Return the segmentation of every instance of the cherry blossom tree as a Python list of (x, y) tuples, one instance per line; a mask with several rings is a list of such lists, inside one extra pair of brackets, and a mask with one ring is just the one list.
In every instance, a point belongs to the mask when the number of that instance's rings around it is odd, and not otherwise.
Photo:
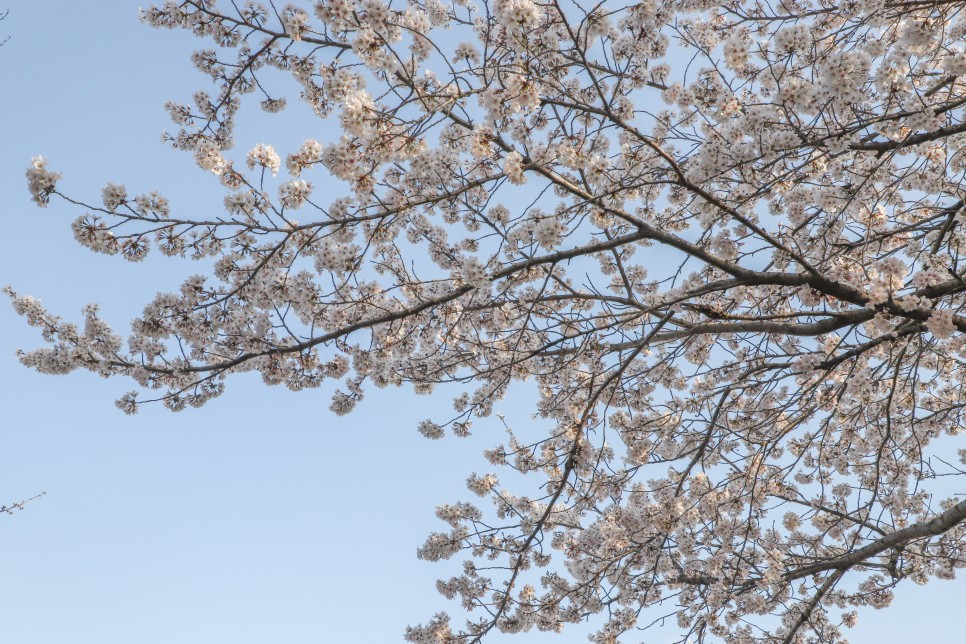
[[(204, 273), (149, 301), (124, 341), (89, 305), (80, 324), (64, 321), (31, 297), (8, 290), (15, 309), (42, 333), (47, 346), (19, 355), (25, 365), (52, 375), (83, 369), (137, 383), (117, 404), (128, 413), (153, 400), (177, 411), (219, 397), (232, 373), (258, 372), (266, 384), (299, 390), (339, 381), (331, 409), (345, 415), (371, 387), (406, 386), (423, 395), (446, 383), (462, 383), (452, 417), (427, 419), (417, 429), (430, 439), (492, 429), (508, 439), (485, 453), (492, 472), (468, 476), (468, 491), (490, 502), (440, 505), (436, 514), (449, 527), (430, 536), (417, 554), (427, 560), (463, 558), (462, 573), (438, 583), (439, 592), (463, 606), (460, 619), (441, 612), (405, 634), (410, 642), (480, 642), (491, 632), (557, 631), (590, 620), (601, 644), (670, 616), (690, 642), (840, 642), (862, 606), (887, 607), (897, 583), (950, 579), (964, 564), (966, 504), (950, 494), (963, 484), (966, 450), (960, 449), (966, 372), (966, 267), (959, 268), (966, 194), (966, 2), (880, 0), (684, 0), (592, 3), (552, 0), (324, 0), (303, 6), (199, 0), (169, 0), (142, 13), (154, 27), (190, 30), (207, 43), (192, 59), (215, 87), (167, 108), (177, 128), (167, 139), (225, 186), (224, 212), (192, 217), (174, 212), (163, 195), (108, 183), (98, 202), (58, 192), (59, 175), (39, 156), (26, 173), (35, 203), (68, 198), (84, 211), (72, 225), (80, 244), (136, 262), (150, 251), (198, 260)], [(268, 142), (234, 154), (233, 127), (244, 102), (278, 113), (289, 99), (304, 101), (322, 120), (316, 138), (281, 154)], [(510, 387), (537, 389), (536, 415), (549, 430), (501, 428), (498, 404)], [(298, 82), (298, 96), (274, 95), (265, 79), (281, 73)], [(342, 193), (312, 190), (327, 175), (341, 181)]]

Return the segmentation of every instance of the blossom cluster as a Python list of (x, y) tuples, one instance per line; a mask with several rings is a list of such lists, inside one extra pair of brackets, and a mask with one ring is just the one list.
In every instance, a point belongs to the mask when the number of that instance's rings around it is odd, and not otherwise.
[(33, 200), (39, 207), (45, 207), (49, 202), (50, 196), (54, 191), (56, 186), (56, 182), (61, 178), (61, 174), (49, 171), (46, 167), (46, 160), (41, 156), (37, 156), (32, 159), (31, 165), (26, 172), (26, 176), (28, 180), (28, 189), (30, 192)]

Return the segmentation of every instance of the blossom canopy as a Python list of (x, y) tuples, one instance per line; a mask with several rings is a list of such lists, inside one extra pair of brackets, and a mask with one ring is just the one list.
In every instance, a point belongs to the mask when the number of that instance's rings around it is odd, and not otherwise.
[[(127, 413), (153, 399), (176, 411), (220, 396), (233, 373), (258, 372), (265, 383), (299, 390), (339, 381), (331, 410), (348, 414), (370, 387), (409, 386), (422, 395), (445, 383), (463, 383), (452, 418), (427, 419), (416, 428), (430, 440), (498, 424), (499, 402), (511, 387), (535, 383), (545, 430), (517, 429), (485, 455), (494, 472), (470, 474), (466, 488), (491, 507), (463, 501), (436, 508), (447, 529), (430, 535), (417, 554), (426, 560), (465, 558), (461, 574), (437, 583), (442, 596), (460, 601), (465, 620), (440, 613), (405, 633), (411, 643), (481, 642), (491, 632), (557, 631), (587, 619), (595, 624), (594, 643), (614, 642), (668, 614), (691, 642), (840, 642), (862, 606), (887, 607), (900, 580), (951, 579), (964, 564), (966, 502), (939, 496), (963, 478), (966, 449), (960, 450), (966, 373), (966, 268), (959, 268), (966, 194), (966, 4), (962, 2), (690, 0), (596, 3), (520, 0), (331, 0), (282, 6), (208, 0), (170, 0), (142, 11), (151, 26), (189, 30), (207, 43), (192, 59), (215, 88), (166, 107), (177, 129), (165, 138), (225, 190), (223, 214), (182, 217), (162, 194), (109, 183), (84, 209), (72, 226), (80, 244), (136, 262), (152, 252), (196, 259), (203, 273), (150, 300), (123, 339), (89, 305), (80, 326), (54, 315), (32, 297), (7, 289), (17, 311), (40, 330), (47, 346), (19, 354), (24, 365), (55, 375), (79, 369), (131, 379), (139, 387), (116, 403)], [(323, 120), (297, 150), (276, 150), (269, 130), (252, 150), (233, 150), (235, 119), (248, 100), (280, 118), (300, 100)], [(40, 207), (59, 197), (57, 164), (36, 156), (27, 172), (29, 192)], [(268, 75), (288, 74), (300, 89), (288, 97), (269, 93)]]

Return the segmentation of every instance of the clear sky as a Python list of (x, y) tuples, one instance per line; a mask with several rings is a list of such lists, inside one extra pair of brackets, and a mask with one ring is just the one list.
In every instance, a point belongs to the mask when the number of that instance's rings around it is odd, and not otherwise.
[[(39, 346), (36, 335), (0, 301), (0, 505), (46, 491), (48, 495), (12, 516), (0, 516), (0, 641), (20, 644), (278, 643), (398, 642), (406, 624), (425, 620), (438, 610), (459, 611), (434, 591), (434, 579), (449, 575), (454, 566), (418, 562), (414, 553), (429, 531), (444, 528), (433, 516), (434, 505), (467, 497), (463, 482), (470, 471), (490, 471), (479, 451), (502, 441), (497, 425), (483, 426), (471, 440), (425, 441), (414, 427), (435, 408), (443, 418), (450, 406), (446, 390), (424, 399), (403, 390), (372, 392), (353, 414), (339, 418), (329, 412), (327, 390), (292, 393), (263, 386), (257, 378), (234, 378), (224, 396), (201, 409), (173, 414), (156, 405), (127, 418), (112, 403), (132, 385), (79, 373), (66, 377), (41, 376), (19, 366), (14, 350)], [(203, 268), (162, 261), (134, 265), (88, 252), (73, 241), (68, 223), (80, 212), (57, 202), (45, 211), (31, 205), (23, 173), (33, 155), (45, 154), (52, 169), (63, 173), (62, 189), (96, 201), (106, 181), (124, 182), (133, 193), (155, 188), (171, 197), (176, 212), (216, 210), (224, 193), (185, 156), (158, 141), (169, 122), (162, 108), (165, 100), (185, 101), (206, 83), (188, 60), (198, 41), (184, 33), (154, 30), (138, 22), (135, 0), (7, 0), (11, 15), (0, 24), (0, 38), (12, 36), (0, 50), (2, 146), (0, 150), (0, 189), (4, 242), (0, 260), (0, 284), (37, 296), (62, 316), (76, 319), (85, 302), (101, 302), (105, 316), (120, 331), (156, 291), (176, 289), (182, 278)], [(960, 597), (966, 588), (961, 581), (901, 586), (892, 609), (862, 612), (850, 642), (961, 641)], [(292, 119), (243, 110), (239, 149), (250, 139), (275, 144), (283, 155), (309, 136), (296, 108)], [(492, 641), (545, 642), (584, 641), (576, 630), (562, 636), (532, 634)], [(528, 422), (529, 411), (519, 398), (501, 408), (515, 422)], [(317, 120), (310, 127), (334, 127)]]

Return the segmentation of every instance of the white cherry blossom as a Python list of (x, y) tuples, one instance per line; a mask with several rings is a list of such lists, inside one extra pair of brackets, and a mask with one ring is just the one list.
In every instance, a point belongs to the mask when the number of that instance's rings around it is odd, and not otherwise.
[[(521, 0), (303, 1), (282, 6), (169, 0), (141, 14), (154, 27), (188, 30), (204, 40), (192, 61), (211, 86), (187, 103), (165, 104), (175, 129), (163, 138), (224, 184), (224, 213), (175, 212), (164, 196), (111, 183), (92, 198), (64, 195), (42, 156), (27, 167), (27, 191), (39, 207), (62, 197), (82, 206), (71, 227), (79, 244), (136, 262), (154, 247), (166, 256), (199, 260), (201, 274), (152, 297), (124, 339), (90, 306), (77, 324), (53, 314), (35, 298), (6, 289), (14, 307), (45, 343), (18, 356), (27, 367), (57, 375), (81, 369), (134, 382), (116, 404), (127, 414), (156, 401), (177, 412), (221, 396), (236, 373), (257, 372), (265, 383), (298, 391), (333, 382), (332, 412), (350, 414), (372, 387), (403, 386), (425, 395), (450, 382), (463, 386), (448, 416), (424, 420), (415, 429), (428, 439), (484, 435), (488, 474), (470, 474), (463, 491), (481, 505), (450, 498), (436, 509), (441, 526), (416, 553), (426, 561), (463, 560), (437, 587), (449, 613), (430, 611), (404, 633), (411, 643), (477, 643), (493, 632), (563, 631), (584, 621), (595, 624), (594, 642), (638, 641), (637, 629), (663, 623), (691, 642), (840, 642), (868, 609), (889, 606), (896, 587), (953, 577), (966, 561), (966, 503), (947, 491), (965, 475), (947, 452), (963, 435), (966, 323), (964, 181), (966, 170), (966, 25), (955, 3), (692, 1), (582, 4)], [(253, 104), (272, 114), (299, 100), (318, 118), (300, 148), (284, 150), (269, 127), (247, 154), (234, 148), (237, 122)], [(531, 424), (512, 427), (499, 413), (505, 397), (519, 388), (536, 392)], [(287, 97), (268, 93), (285, 74), (296, 84)]]

